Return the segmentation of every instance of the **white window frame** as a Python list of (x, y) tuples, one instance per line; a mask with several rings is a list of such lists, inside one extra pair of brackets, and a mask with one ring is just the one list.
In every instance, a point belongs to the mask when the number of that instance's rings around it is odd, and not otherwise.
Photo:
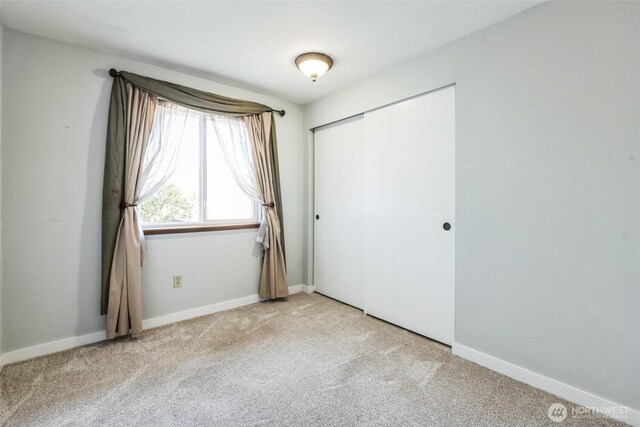
[(224, 230), (250, 228), (256, 228), (259, 226), (261, 213), (261, 205), (251, 198), (253, 217), (246, 219), (229, 219), (207, 220), (207, 119), (207, 114), (198, 111), (199, 117), (199, 194), (198, 198), (200, 221), (194, 222), (186, 222), (143, 224), (143, 230), (145, 234), (166, 234), (172, 232), (197, 231), (213, 231), (217, 229)]

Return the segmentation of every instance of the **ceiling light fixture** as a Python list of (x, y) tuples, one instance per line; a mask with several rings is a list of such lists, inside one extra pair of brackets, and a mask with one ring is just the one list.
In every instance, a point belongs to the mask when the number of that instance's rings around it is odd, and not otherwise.
[(305, 53), (298, 56), (295, 61), (296, 66), (300, 69), (302, 73), (311, 78), (314, 83), (319, 77), (326, 73), (333, 66), (333, 59), (326, 54), (315, 52), (308, 52), (310, 53)]

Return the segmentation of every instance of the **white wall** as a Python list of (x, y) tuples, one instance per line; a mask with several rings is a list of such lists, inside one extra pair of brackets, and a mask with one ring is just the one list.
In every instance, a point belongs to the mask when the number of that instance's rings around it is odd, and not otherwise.
[[(3, 270), (2, 247), (2, 227), (0, 226), (0, 371), (2, 368), (2, 355), (4, 351), (3, 312), (2, 308), (3, 302)], [(1, 215), (2, 197), (1, 185), (2, 179), (2, 137), (1, 139), (2, 131), (2, 107), (1, 103), (2, 95), (2, 69), (3, 35), (3, 28), (0, 24), (0, 224), (2, 223), (2, 213)]]
[[(541, 5), (452, 44), (371, 77), (305, 107), (305, 130), (449, 84), (456, 83), (456, 318), (455, 341), (460, 344), (632, 408), (640, 409), (640, 156), (640, 3), (606, 2), (552, 2)], [(312, 206), (306, 209), (305, 277), (311, 277)], [(308, 169), (312, 163), (309, 143), (305, 156)]]
[[(112, 67), (174, 82), (227, 96), (255, 101), (286, 110), (286, 116), (277, 119), (289, 281), (291, 286), (302, 283), (303, 193), (302, 108), (292, 103), (104, 53), (7, 30), (4, 39), (2, 158), (2, 242), (4, 257), (4, 316), (5, 352), (55, 340), (103, 330), (105, 318), (99, 315), (100, 291), (100, 232), (102, 180), (109, 95), (112, 82), (106, 71)], [(146, 263), (143, 272), (143, 315), (145, 319), (257, 293), (260, 259), (253, 254), (255, 230), (234, 231), (149, 237)], [(183, 289), (172, 289), (172, 274), (184, 275)]]

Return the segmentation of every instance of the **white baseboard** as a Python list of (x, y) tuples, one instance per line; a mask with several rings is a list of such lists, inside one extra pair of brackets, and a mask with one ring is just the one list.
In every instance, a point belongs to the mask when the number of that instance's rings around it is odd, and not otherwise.
[[(100, 331), (79, 336), (67, 338), (5, 353), (0, 356), (0, 372), (4, 365), (26, 360), (41, 356), (58, 352), (85, 345), (91, 344), (105, 340), (106, 331)], [(253, 304), (264, 300), (256, 294), (248, 296), (170, 314), (150, 319), (143, 320), (143, 329), (149, 329), (231, 309)], [(292, 294), (303, 292), (307, 292), (306, 285), (299, 284), (289, 287), (289, 293)]]
[(302, 287), (302, 291), (308, 294), (314, 293), (315, 291), (315, 286), (313, 285), (301, 285)]
[(289, 287), (289, 292), (290, 294), (299, 293), (303, 291), (304, 285), (300, 284), (292, 286)]
[(105, 331), (100, 331), (79, 336), (67, 338), (18, 350), (8, 352), (3, 355), (3, 365), (5, 365), (25, 360), (44, 355), (58, 352), (77, 347), (102, 341), (105, 339)]
[[(510, 377), (524, 383), (585, 407), (607, 408), (620, 407), (627, 407), (569, 385), (513, 364), (460, 344), (454, 343), (452, 347), (453, 354)], [(631, 408), (627, 408), (627, 415), (607, 415), (611, 417), (636, 427), (640, 427), (640, 411)]]

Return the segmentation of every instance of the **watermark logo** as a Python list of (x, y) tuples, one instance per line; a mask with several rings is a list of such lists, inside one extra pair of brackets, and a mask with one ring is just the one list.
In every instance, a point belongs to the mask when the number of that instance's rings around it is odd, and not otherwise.
[(555, 403), (549, 406), (548, 413), (547, 413), (549, 418), (554, 422), (559, 423), (563, 421), (567, 418), (568, 413), (567, 409), (564, 404), (559, 403)]
[(628, 415), (628, 408), (623, 406), (607, 406), (599, 407), (571, 406), (571, 411), (569, 412), (566, 406), (561, 403), (553, 403), (548, 409), (547, 414), (550, 420), (556, 423), (562, 423), (570, 414), (572, 419), (595, 419), (604, 417), (621, 418), (625, 419)]
[(597, 418), (602, 416), (616, 418), (626, 418), (628, 414), (628, 407), (620, 406), (587, 407), (582, 406), (578, 407), (571, 407), (571, 414), (572, 418)]

